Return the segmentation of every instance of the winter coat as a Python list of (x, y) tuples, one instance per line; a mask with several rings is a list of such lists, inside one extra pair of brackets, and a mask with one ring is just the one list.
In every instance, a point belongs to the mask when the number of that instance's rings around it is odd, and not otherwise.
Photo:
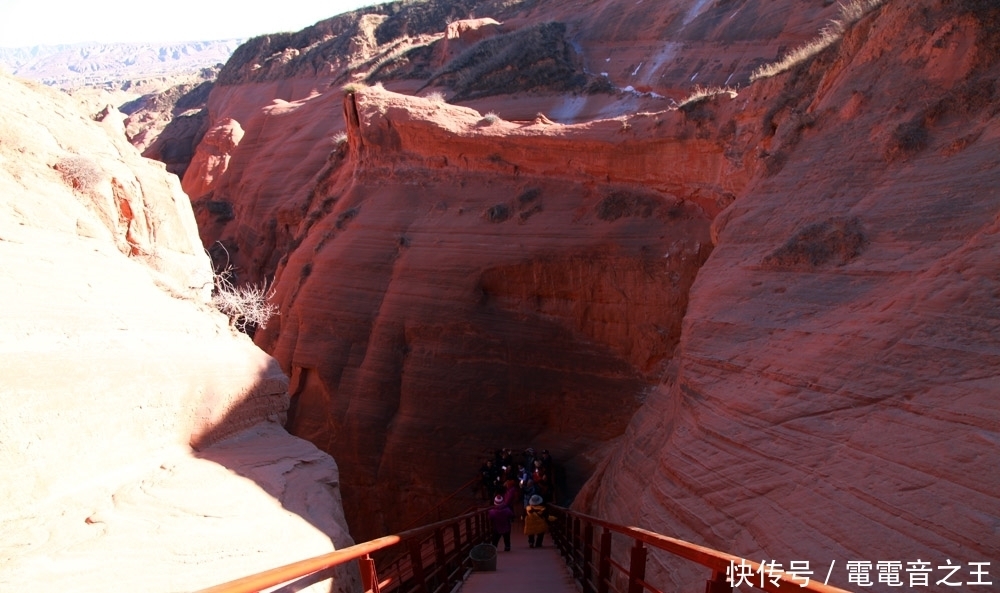
[(549, 514), (544, 505), (530, 505), (526, 507), (526, 513), (524, 530), (524, 534), (529, 535), (535, 535), (547, 532), (549, 529), (549, 522), (554, 521), (555, 517)]
[(498, 534), (511, 533), (511, 523), (514, 517), (513, 511), (508, 506), (495, 506), (489, 510), (488, 515), (494, 532)]
[(504, 501), (503, 505), (513, 510), (515, 501), (519, 498), (519, 489), (514, 481), (510, 480), (503, 496)]

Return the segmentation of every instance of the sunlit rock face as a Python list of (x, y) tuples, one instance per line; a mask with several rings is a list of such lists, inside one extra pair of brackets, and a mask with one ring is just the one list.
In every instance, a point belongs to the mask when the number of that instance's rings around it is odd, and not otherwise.
[[(713, 222), (714, 248), (692, 287), (673, 376), (647, 398), (613, 453), (576, 502), (588, 512), (726, 549), (752, 559), (809, 560), (822, 575), (836, 561), (831, 583), (848, 588), (847, 560), (872, 561), (871, 580), (878, 584), (878, 560), (930, 561), (939, 581), (948, 563), (963, 565), (955, 581), (977, 581), (971, 562), (990, 562), (1000, 553), (997, 457), (1000, 373), (998, 245), (1000, 194), (993, 188), (1000, 176), (996, 155), (1000, 144), (996, 9), (972, 10), (940, 2), (919, 8), (891, 2), (852, 29), (837, 48), (810, 65), (750, 88), (745, 116), (770, 118), (775, 132), (759, 141), (772, 162), (756, 182)], [(660, 557), (658, 577), (682, 584), (709, 576)], [(775, 111), (774, 97), (784, 97), (785, 107)]]
[[(161, 164), (141, 158), (112, 120), (99, 124), (78, 115), (72, 101), (56, 92), (0, 76), (0, 92), (5, 108), (0, 116), (0, 306), (3, 410), (0, 415), (1, 500), (0, 589), (16, 591), (193, 590), (351, 544), (340, 507), (337, 466), (330, 457), (280, 428), (287, 408), (287, 379), (275, 361), (230, 328), (227, 320), (207, 303), (212, 280), (208, 259), (201, 248), (188, 200)], [(350, 591), (357, 577), (348, 572), (336, 575), (332, 587)], [(312, 590), (331, 590), (329, 579)]]

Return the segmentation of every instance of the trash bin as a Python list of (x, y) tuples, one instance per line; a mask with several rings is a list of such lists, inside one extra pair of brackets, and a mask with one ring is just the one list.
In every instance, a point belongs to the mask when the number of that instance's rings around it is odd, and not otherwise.
[(497, 548), (489, 544), (480, 544), (475, 546), (470, 550), (469, 557), (472, 562), (472, 568), (476, 571), (495, 571), (497, 560)]

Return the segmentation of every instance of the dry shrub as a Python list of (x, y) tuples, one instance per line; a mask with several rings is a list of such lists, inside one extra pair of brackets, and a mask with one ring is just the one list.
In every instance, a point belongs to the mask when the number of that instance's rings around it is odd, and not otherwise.
[(819, 36), (808, 43), (793, 50), (778, 61), (770, 64), (763, 65), (751, 74), (750, 81), (771, 77), (788, 70), (797, 65), (815, 56), (841, 39), (847, 28), (873, 10), (883, 4), (885, 0), (853, 0), (847, 4), (840, 4), (840, 17), (833, 20), (821, 29)]
[(427, 85), (439, 80), (454, 89), (453, 101), (469, 99), (541, 88), (557, 91), (579, 90), (585, 87), (588, 78), (577, 62), (571, 43), (566, 39), (567, 27), (564, 23), (545, 22), (481, 40), (465, 51), (432, 76)]
[(500, 203), (488, 208), (485, 213), (485, 217), (489, 222), (496, 223), (500, 223), (509, 219), (512, 215), (511, 208), (506, 204)]
[(278, 314), (278, 307), (268, 301), (274, 296), (274, 289), (269, 287), (266, 282), (261, 285), (254, 285), (234, 286), (231, 281), (231, 271), (227, 270), (215, 276), (215, 286), (212, 299), (214, 306), (229, 318), (231, 327), (251, 336), (259, 328), (264, 328), (271, 317)]
[(542, 193), (540, 188), (532, 188), (528, 189), (518, 196), (517, 201), (523, 206), (533, 202), (540, 198)]
[(840, 266), (844, 265), (859, 256), (868, 244), (868, 238), (858, 217), (850, 218), (831, 218), (825, 221), (808, 225), (800, 230), (782, 246), (763, 259), (762, 266), (768, 269), (798, 270), (815, 268), (830, 263)]
[(709, 99), (719, 95), (726, 94), (732, 99), (738, 97), (738, 91), (732, 87), (726, 86), (719, 86), (703, 87), (697, 84), (691, 93), (686, 97), (676, 104), (676, 108), (681, 109)]
[(597, 217), (603, 221), (612, 222), (624, 217), (632, 217), (649, 218), (660, 204), (654, 198), (623, 191), (613, 191), (600, 202), (597, 207)]
[(884, 159), (890, 162), (917, 154), (926, 148), (929, 143), (929, 133), (922, 118), (917, 118), (897, 126), (884, 149)]
[(337, 230), (343, 230), (351, 221), (357, 217), (360, 212), (360, 207), (354, 207), (343, 212), (338, 215), (335, 225)]

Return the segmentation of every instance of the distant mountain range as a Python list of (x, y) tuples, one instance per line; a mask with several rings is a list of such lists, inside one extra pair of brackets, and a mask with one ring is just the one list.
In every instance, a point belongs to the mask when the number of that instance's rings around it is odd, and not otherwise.
[(0, 66), (16, 76), (40, 81), (50, 86), (69, 87), (84, 85), (96, 85), (165, 75), (182, 71), (192, 71), (226, 62), (244, 39), (171, 43), (90, 43), (66, 45), (37, 46), (25, 48), (0, 48)]

